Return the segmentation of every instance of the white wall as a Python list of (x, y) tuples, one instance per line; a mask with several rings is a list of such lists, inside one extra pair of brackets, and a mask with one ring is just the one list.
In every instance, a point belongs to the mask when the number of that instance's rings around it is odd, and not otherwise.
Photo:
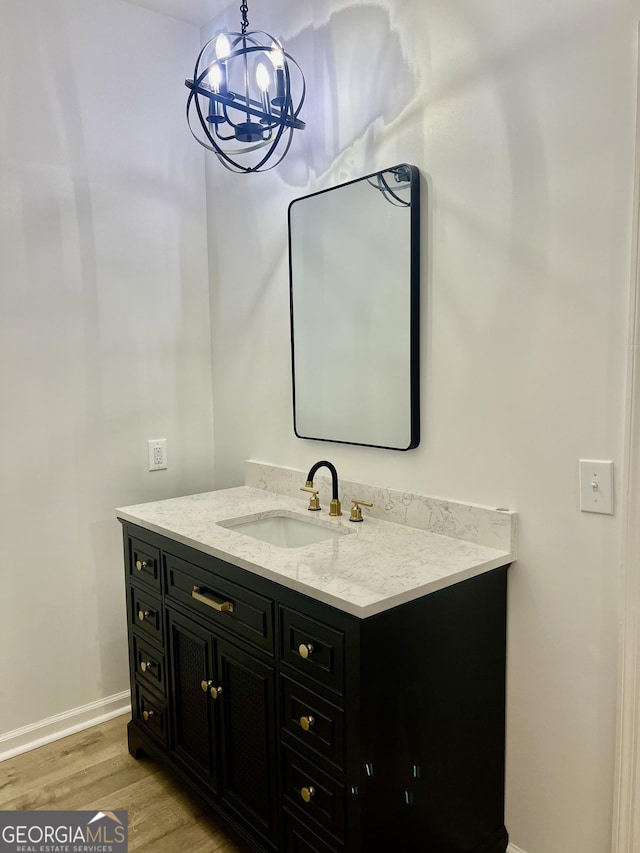
[[(528, 853), (600, 853), (608, 849), (613, 785), (619, 519), (580, 514), (576, 506), (578, 457), (622, 458), (624, 370), (629, 277), (638, 4), (633, 0), (475, 2), (315, 0), (271, 0), (252, 11), (252, 23), (283, 36), (308, 75), (307, 129), (278, 171), (256, 176), (233, 176), (207, 158), (217, 486), (241, 482), (243, 459), (251, 457), (304, 468), (325, 455), (335, 461), (342, 476), (515, 509), (521, 514), (520, 553), (510, 584), (507, 822), (513, 841)], [(0, 734), (118, 693), (127, 687), (120, 533), (112, 507), (211, 487), (213, 454), (203, 153), (185, 132), (183, 79), (200, 41), (197, 29), (114, 0), (7, 0), (0, 4), (0, 534), (2, 561), (0, 605)], [(285, 210), (292, 197), (401, 161), (414, 162), (423, 174), (431, 197), (424, 232), (422, 384), (422, 445), (406, 454), (296, 440), (292, 433)], [(145, 465), (146, 439), (167, 436), (171, 468), (151, 475)], [(223, 20), (235, 28), (239, 14), (234, 1)], [(330, 347), (329, 330), (318, 345)]]
[[(303, 468), (328, 455), (344, 477), (518, 510), (521, 516), (519, 558), (509, 577), (507, 824), (514, 843), (529, 853), (602, 853), (610, 848), (615, 728), (619, 518), (580, 514), (577, 503), (577, 459), (612, 458), (621, 472), (631, 232), (638, 3), (621, 0), (566, 0), (562, 3), (527, 0), (360, 2), (353, 0), (274, 0), (253, 11), (252, 25), (282, 35), (307, 74), (310, 96), (303, 115), (309, 126), (277, 171), (248, 177), (229, 174), (211, 158), (207, 161), (210, 225), (216, 474), (219, 487), (240, 482), (245, 457)], [(431, 201), (423, 226), (424, 265), (422, 323), (422, 444), (407, 454), (297, 440), (292, 430), (289, 348), (286, 211), (289, 200), (310, 191), (403, 161), (415, 163), (424, 174)], [(219, 19), (232, 29), (237, 25), (236, 3)], [(317, 335), (320, 354), (332, 345), (330, 329)]]
[[(113, 514), (116, 506), (209, 489), (212, 484), (212, 422), (209, 308), (203, 154), (185, 130), (183, 79), (200, 42), (198, 29), (115, 0), (1, 0), (0, 7), (0, 438), (0, 735), (120, 693), (128, 687), (121, 529)], [(165, 472), (147, 472), (146, 439), (167, 437), (170, 468)]]

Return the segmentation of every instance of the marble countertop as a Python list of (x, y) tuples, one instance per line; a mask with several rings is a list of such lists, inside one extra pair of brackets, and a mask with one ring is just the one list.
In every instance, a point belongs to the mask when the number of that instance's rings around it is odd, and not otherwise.
[[(307, 513), (308, 501), (248, 486), (222, 490), (116, 509), (117, 517), (238, 566), (361, 618), (365, 618), (509, 563), (515, 558), (511, 552), (376, 518), (366, 517), (363, 523), (350, 523), (348, 511), (339, 518), (330, 518), (326, 509), (319, 513)], [(219, 524), (238, 517), (271, 515), (276, 511), (301, 516), (303, 520), (340, 529), (345, 535), (297, 548), (284, 548), (252, 538)]]

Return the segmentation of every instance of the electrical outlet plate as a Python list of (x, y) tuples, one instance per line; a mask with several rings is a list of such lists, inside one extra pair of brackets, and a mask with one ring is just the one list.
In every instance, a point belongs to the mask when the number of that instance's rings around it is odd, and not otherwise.
[(167, 468), (166, 439), (147, 440), (148, 448), (148, 457), (149, 471), (163, 470)]
[(614, 515), (613, 503), (613, 462), (598, 460), (580, 460), (580, 507), (581, 511)]

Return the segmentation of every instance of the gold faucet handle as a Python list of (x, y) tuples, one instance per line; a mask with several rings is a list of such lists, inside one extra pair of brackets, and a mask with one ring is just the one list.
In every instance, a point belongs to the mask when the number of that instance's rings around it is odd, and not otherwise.
[(361, 506), (372, 507), (373, 504), (362, 500), (352, 499), (352, 507), (349, 520), (352, 522), (363, 522), (363, 518), (361, 508)]
[(311, 493), (311, 497), (309, 501), (308, 511), (321, 511), (320, 503), (318, 495), (319, 491), (308, 486), (300, 487), (300, 490), (306, 492)]

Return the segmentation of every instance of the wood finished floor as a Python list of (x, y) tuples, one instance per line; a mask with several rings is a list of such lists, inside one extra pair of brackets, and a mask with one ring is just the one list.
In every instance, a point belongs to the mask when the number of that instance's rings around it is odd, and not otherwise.
[(11, 759), (0, 764), (0, 810), (126, 810), (129, 814), (129, 853), (240, 853), (239, 849), (202, 810), (199, 805), (182, 792), (176, 783), (150, 759), (134, 760), (127, 750), (126, 724), (129, 716), (120, 716), (108, 722)]

